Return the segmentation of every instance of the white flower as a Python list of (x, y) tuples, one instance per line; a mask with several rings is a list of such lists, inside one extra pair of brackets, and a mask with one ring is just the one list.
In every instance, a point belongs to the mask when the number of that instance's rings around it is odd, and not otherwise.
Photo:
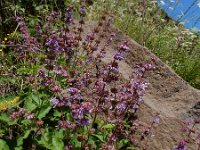
[(200, 2), (198, 2), (197, 5), (200, 9)]
[(165, 5), (165, 2), (162, 0), (160, 2), (161, 7), (162, 6)]

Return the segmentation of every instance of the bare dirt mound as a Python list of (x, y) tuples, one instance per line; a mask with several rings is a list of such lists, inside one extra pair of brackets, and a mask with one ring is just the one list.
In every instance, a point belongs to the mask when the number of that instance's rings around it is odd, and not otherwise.
[[(156, 64), (156, 70), (148, 73), (146, 77), (150, 84), (147, 92), (144, 98), (145, 105), (143, 105), (142, 112), (140, 112), (140, 117), (144, 120), (150, 121), (148, 120), (158, 111), (161, 115), (161, 123), (155, 130), (155, 137), (151, 139), (145, 144), (148, 145), (148, 150), (170, 150), (183, 136), (182, 130), (183, 126), (182, 122), (188, 117), (192, 117), (196, 115), (200, 115), (200, 103), (197, 102), (200, 101), (200, 91), (193, 88), (176, 74), (170, 67), (165, 64), (158, 58), (147, 49), (141, 46), (126, 36), (121, 32), (113, 27), (112, 31), (116, 33), (116, 37), (114, 41), (109, 46), (107, 50), (107, 57), (103, 60), (108, 63), (112, 58), (113, 53), (122, 40), (127, 40), (129, 44), (130, 50), (126, 55), (125, 62), (120, 62), (120, 71), (124, 79), (128, 79), (132, 72), (134, 67), (139, 64), (152, 63), (151, 56), (156, 58), (155, 66)], [(189, 144), (188, 147), (190, 149), (196, 149), (195, 144)], [(88, 25), (86, 27), (88, 31), (92, 29), (92, 26)], [(94, 24), (95, 23), (89, 23)]]

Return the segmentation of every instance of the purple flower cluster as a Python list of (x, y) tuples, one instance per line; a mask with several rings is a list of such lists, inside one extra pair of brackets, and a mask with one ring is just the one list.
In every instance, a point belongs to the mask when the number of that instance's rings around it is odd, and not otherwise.
[(65, 23), (69, 26), (73, 24), (74, 24), (74, 20), (73, 16), (72, 12), (73, 14), (73, 7), (71, 6), (67, 6), (65, 17)]
[(65, 103), (68, 103), (64, 100), (60, 98), (53, 98), (50, 100), (53, 105), (54, 108), (59, 107), (60, 107), (68, 105)]
[(20, 33), (21, 31), (23, 38), (25, 44), (26, 42), (26, 46), (28, 46), (29, 51), (35, 51), (36, 49), (36, 44), (33, 38), (34, 37), (31, 37), (25, 23), (23, 18), (22, 17), (18, 17), (17, 15), (16, 20), (19, 26), (20, 30)]
[(71, 87), (71, 88), (68, 89), (68, 92), (72, 95), (74, 95), (80, 93), (80, 90), (76, 88)]
[(72, 104), (70, 107), (72, 111), (72, 116), (76, 121), (79, 125), (89, 125), (91, 122), (89, 118), (88, 119), (89, 115), (91, 115), (93, 111), (93, 105), (89, 102), (84, 102), (81, 104)]
[(61, 128), (65, 128), (74, 130), (76, 128), (76, 124), (71, 124), (69, 121), (65, 120), (61, 120), (58, 122), (58, 126)]
[(185, 121), (184, 122), (184, 126), (185, 124), (183, 131), (186, 136), (187, 137), (183, 140), (180, 140), (179, 144), (176, 146), (175, 146), (173, 150), (186, 150), (187, 148), (186, 149), (186, 144), (191, 142), (191, 141), (196, 143), (197, 147), (198, 150), (200, 149), (200, 133), (198, 129), (198, 126), (196, 125), (200, 124), (200, 118), (196, 118), (194, 119), (190, 118)]
[(14, 120), (18, 118), (23, 116), (25, 113), (25, 109), (23, 108), (19, 108), (19, 110), (15, 112), (13, 112), (10, 116), (10, 118)]
[(144, 75), (146, 71), (148, 71), (156, 69), (156, 67), (152, 64), (145, 64), (141, 65), (138, 65), (134, 68), (133, 73), (139, 78), (143, 78)]
[(119, 50), (125, 52), (129, 50), (128, 43), (128, 41), (125, 41), (120, 45)]
[[(35, 89), (30, 92), (40, 92), (50, 98), (51, 109), (45, 119), (49, 126), (55, 127), (55, 119), (58, 127), (68, 131), (73, 134), (84, 130), (84, 136), (81, 132), (77, 139), (83, 147), (89, 147), (88, 140), (97, 133), (104, 135), (105, 143), (100, 146), (103, 149), (116, 149), (115, 144), (122, 139), (126, 139), (133, 144), (138, 143), (135, 136), (136, 132), (140, 132), (141, 136), (141, 140), (147, 139), (153, 130), (153, 125), (159, 123), (160, 119), (158, 115), (151, 120), (150, 125), (143, 125), (137, 118), (137, 113), (143, 102), (142, 95), (143, 97), (149, 84), (144, 78), (145, 72), (155, 69), (154, 65), (150, 64), (138, 65), (134, 70), (128, 81), (121, 80), (120, 67), (120, 61), (125, 60), (125, 53), (130, 49), (128, 41), (123, 41), (120, 45), (116, 47), (116, 51), (108, 64), (102, 61), (106, 55), (106, 51), (115, 37), (115, 33), (108, 29), (114, 17), (108, 17), (106, 12), (101, 19), (91, 32), (83, 34), (86, 13), (87, 9), (86, 0), (81, 0), (81, 6), (78, 12), (80, 16), (79, 22), (74, 21), (73, 12), (75, 9), (71, 6), (67, 7), (64, 19), (61, 23), (57, 23), (61, 17), (58, 13), (53, 11), (47, 19), (45, 26), (39, 25), (36, 26), (37, 35), (31, 38), (25, 25), (22, 18), (17, 18), (24, 40), (28, 44), (34, 43), (34, 37), (38, 43), (38, 51), (32, 53), (26, 58), (39, 56), (34, 62), (30, 62), (32, 67), (39, 66), (43, 69), (39, 69), (37, 75), (28, 75), (26, 83), (31, 85)], [(37, 109), (32, 112), (26, 113), (24, 109), (20, 108), (19, 110), (11, 114), (11, 118), (14, 119), (21, 117), (25, 119), (34, 120), (36, 127), (40, 130), (44, 125), (44, 121), (37, 118), (36, 114), (42, 110)], [(67, 149), (70, 149), (70, 140), (66, 139)], [(51, 118), (49, 114), (53, 114), (54, 119)], [(142, 132), (137, 128), (144, 128)], [(180, 143), (177, 147), (181, 147)], [(45, 104), (42, 101), (41, 105)]]
[(123, 53), (121, 52), (116, 52), (118, 53), (114, 54), (114, 59), (119, 60), (120, 61), (124, 59)]
[(45, 69), (40, 69), (38, 72), (39, 82), (40, 80), (40, 85), (47, 87), (49, 87), (53, 86), (52, 89), (52, 91), (56, 90), (56, 88), (59, 88), (54, 85), (53, 87), (54, 81), (54, 79), (53, 78), (48, 76), (45, 72)]
[(57, 33), (53, 33), (47, 40), (46, 45), (48, 47), (47, 50), (52, 53), (57, 55), (58, 54), (59, 54), (64, 51), (64, 49), (59, 43), (60, 41), (58, 40), (60, 40), (56, 34)]
[(24, 117), (29, 120), (33, 119), (34, 117), (35, 119), (35, 114), (33, 113), (27, 113), (27, 115), (26, 113)]
[(138, 94), (139, 92), (141, 96), (144, 95), (145, 91), (148, 86), (149, 83), (144, 80), (140, 80), (142, 79), (138, 80), (132, 80), (132, 87), (138, 91)]
[(57, 18), (59, 14), (58, 12), (54, 11), (53, 10), (49, 16), (48, 16), (46, 21), (47, 25), (46, 28), (47, 30), (50, 29), (50, 28), (53, 23)]
[(26, 113), (25, 109), (23, 108), (19, 108), (17, 111), (13, 112), (10, 116), (10, 118), (14, 120), (20, 118), (20, 117), (24, 117), (26, 119), (31, 120), (35, 118), (35, 114), (33, 113)]
[(186, 143), (186, 141), (185, 140), (181, 140), (178, 144), (178, 145), (173, 148), (172, 150), (187, 150)]

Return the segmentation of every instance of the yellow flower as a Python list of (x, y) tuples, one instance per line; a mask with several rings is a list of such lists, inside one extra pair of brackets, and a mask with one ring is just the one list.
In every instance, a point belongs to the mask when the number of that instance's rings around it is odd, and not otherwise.
[(18, 100), (19, 102), (20, 97), (16, 96), (18, 97), (13, 98), (15, 99), (7, 100), (0, 102), (0, 111), (3, 110), (4, 110), (16, 104), (17, 104)]

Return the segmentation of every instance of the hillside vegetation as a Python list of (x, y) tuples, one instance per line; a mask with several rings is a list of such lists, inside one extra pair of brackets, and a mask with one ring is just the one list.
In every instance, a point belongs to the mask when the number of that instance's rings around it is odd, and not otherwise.
[[(158, 8), (156, 1), (150, 1), (98, 0), (94, 1), (90, 0), (53, 0), (45, 1), (9, 0), (0, 2), (0, 113), (0, 150), (20, 150), (24, 149), (31, 150), (108, 150), (141, 149), (145, 150), (164, 149), (188, 149), (200, 148), (200, 133), (197, 128), (200, 123), (199, 105), (198, 98), (200, 94), (198, 90), (193, 88), (181, 78), (167, 65), (161, 61), (158, 57), (171, 66), (178, 74), (195, 87), (200, 88), (199, 51), (199, 36), (187, 30), (181, 25), (171, 20), (163, 11)], [(151, 53), (147, 48), (152, 49)], [(188, 119), (183, 123), (183, 119)]]
[[(166, 13), (159, 8), (156, 0), (148, 1), (134, 0), (98, 0), (94, 3), (92, 12), (90, 13), (98, 15), (103, 9), (109, 10), (114, 16), (114, 25), (120, 29), (129, 36), (136, 40), (140, 44), (148, 48), (155, 54), (176, 71), (179, 75), (193, 86), (200, 89), (200, 39), (199, 35), (187, 29), (181, 24), (172, 20), (168, 17)], [(92, 17), (95, 15), (91, 15)]]

